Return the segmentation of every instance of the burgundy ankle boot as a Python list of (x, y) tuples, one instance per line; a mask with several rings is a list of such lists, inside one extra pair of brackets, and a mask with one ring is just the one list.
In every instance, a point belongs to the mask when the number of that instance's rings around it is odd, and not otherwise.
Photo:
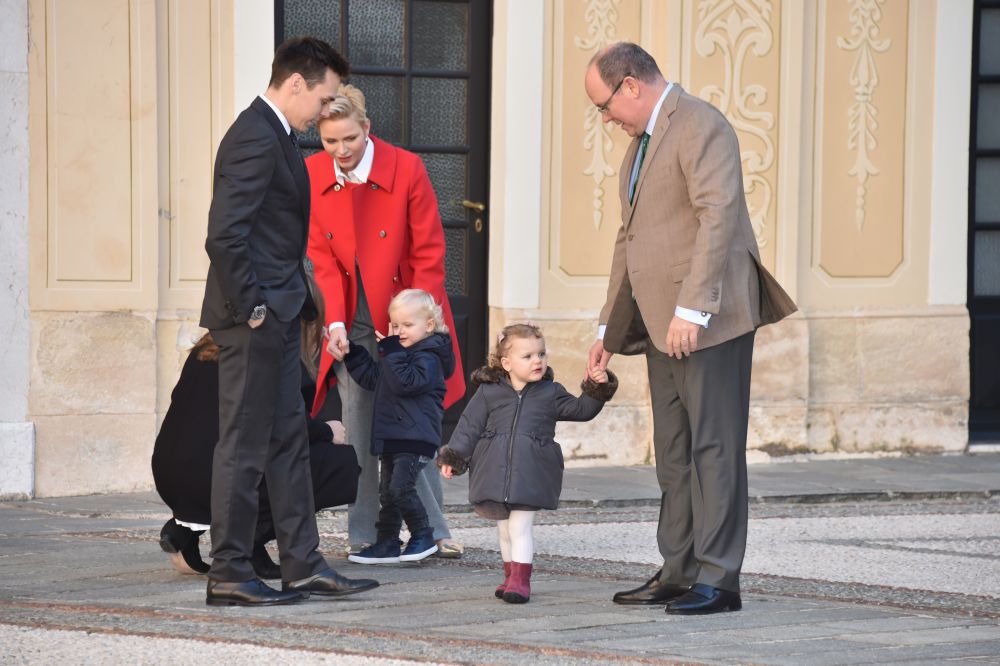
[(506, 603), (525, 603), (529, 601), (530, 595), (530, 578), (533, 566), (532, 564), (528, 564), (516, 562), (511, 562), (511, 575), (502, 598)]
[(503, 562), (504, 579), (502, 584), (496, 587), (495, 594), (496, 597), (502, 599), (507, 586), (510, 580), (512, 563), (508, 561)]

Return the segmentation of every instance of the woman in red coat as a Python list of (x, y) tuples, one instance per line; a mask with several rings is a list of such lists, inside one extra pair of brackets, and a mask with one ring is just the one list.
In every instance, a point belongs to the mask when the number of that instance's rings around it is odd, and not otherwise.
[[(436, 198), (424, 166), (419, 156), (372, 137), (363, 94), (354, 86), (342, 85), (330, 106), (330, 115), (319, 122), (318, 129), (324, 149), (306, 160), (311, 182), (311, 213), (308, 254), (326, 305), (326, 322), (331, 337), (321, 359), (313, 413), (322, 408), (329, 386), (338, 386), (348, 440), (355, 448), (361, 468), (357, 502), (350, 507), (348, 526), (352, 550), (375, 542), (375, 522), (378, 512), (378, 464), (370, 452), (373, 394), (357, 385), (340, 362), (348, 350), (348, 339), (376, 354), (375, 331), (388, 335), (388, 304), (394, 295), (407, 287), (427, 290), (442, 305), (449, 330), (456, 331), (445, 289), (445, 241)], [(442, 503), (440, 479), (426, 469), (417, 487), (443, 556), (459, 557), (462, 548), (452, 542), (440, 508)], [(465, 386), (456, 335), (452, 336), (457, 369), (447, 380), (446, 408), (464, 396)]]

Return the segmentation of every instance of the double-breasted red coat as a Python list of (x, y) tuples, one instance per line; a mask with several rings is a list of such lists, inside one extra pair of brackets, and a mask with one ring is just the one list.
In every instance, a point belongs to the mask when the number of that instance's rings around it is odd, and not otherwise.
[[(465, 392), (465, 382), (451, 308), (445, 290), (445, 241), (435, 194), (423, 163), (417, 155), (370, 136), (374, 144), (374, 157), (368, 183), (338, 185), (333, 160), (328, 153), (320, 151), (306, 159), (311, 185), (311, 214), (308, 247), (308, 254), (314, 266), (316, 280), (325, 301), (325, 325), (340, 321), (350, 328), (357, 306), (358, 286), (354, 268), (356, 256), (375, 329), (388, 335), (388, 305), (394, 295), (405, 288), (418, 288), (429, 292), (442, 305), (456, 359), (456, 370), (447, 380), (446, 407), (461, 399)], [(333, 358), (324, 348), (322, 353), (313, 410), (314, 415), (322, 406), (329, 387), (334, 385)]]

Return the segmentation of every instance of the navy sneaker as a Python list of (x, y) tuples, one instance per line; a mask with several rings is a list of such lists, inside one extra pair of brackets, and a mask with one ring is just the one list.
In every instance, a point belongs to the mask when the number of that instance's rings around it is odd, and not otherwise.
[(400, 555), (401, 542), (398, 540), (394, 540), (379, 541), (375, 544), (363, 549), (357, 553), (353, 553), (348, 556), (348, 560), (356, 563), (369, 564), (380, 564), (397, 563), (401, 560)]
[(411, 537), (405, 549), (399, 557), (399, 561), (419, 561), (437, 552), (438, 547), (430, 534), (423, 536), (411, 536)]

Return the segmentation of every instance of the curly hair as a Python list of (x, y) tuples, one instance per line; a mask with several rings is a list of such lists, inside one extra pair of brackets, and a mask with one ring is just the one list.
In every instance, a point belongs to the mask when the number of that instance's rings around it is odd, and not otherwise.
[(530, 322), (510, 324), (504, 327), (498, 334), (496, 344), (488, 359), (488, 367), (506, 374), (506, 370), (502, 367), (501, 359), (507, 356), (510, 352), (514, 339), (535, 339), (544, 340), (544, 335), (539, 327)]

